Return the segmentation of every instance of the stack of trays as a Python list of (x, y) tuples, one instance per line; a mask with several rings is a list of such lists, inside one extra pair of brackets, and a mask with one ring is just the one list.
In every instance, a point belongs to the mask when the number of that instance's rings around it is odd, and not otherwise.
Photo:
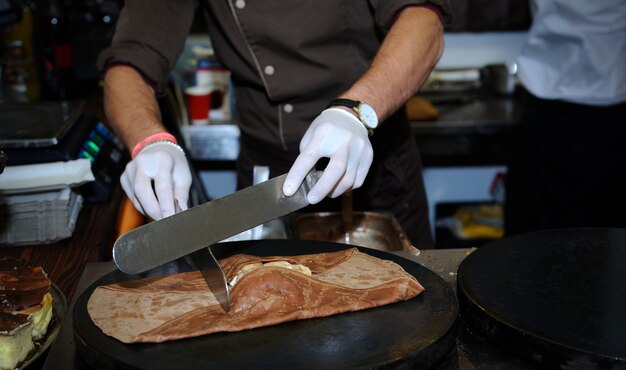
[(95, 180), (91, 168), (91, 162), (87, 159), (80, 159), (71, 161), (11, 166), (7, 166), (0, 176), (0, 244), (14, 246), (52, 243), (70, 237), (73, 233), (78, 215), (83, 203), (83, 197), (74, 191), (79, 185)]
[(83, 197), (68, 187), (59, 190), (27, 194), (0, 196), (0, 244), (17, 246), (22, 245), (53, 243), (71, 236), (74, 230), (78, 215), (83, 203)]

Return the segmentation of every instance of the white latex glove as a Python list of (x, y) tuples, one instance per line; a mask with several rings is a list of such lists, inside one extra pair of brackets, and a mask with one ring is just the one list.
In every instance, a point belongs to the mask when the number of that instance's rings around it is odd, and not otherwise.
[(171, 142), (156, 142), (146, 146), (127, 165), (120, 179), (123, 188), (137, 210), (155, 220), (170, 216), (176, 213), (176, 205), (182, 210), (186, 210), (188, 206), (189, 191), (191, 184), (191, 173), (184, 152), (178, 145)]
[(334, 198), (348, 190), (360, 187), (363, 183), (373, 160), (373, 151), (366, 129), (356, 116), (340, 108), (330, 108), (325, 110), (313, 121), (300, 142), (300, 154), (295, 161), (290, 170), (283, 186), (284, 195), (291, 196), (296, 192), (306, 176), (314, 167), (317, 161), (323, 157), (331, 158), (323, 174), (314, 187), (310, 191), (307, 197), (309, 203), (314, 204), (319, 202), (328, 195)]

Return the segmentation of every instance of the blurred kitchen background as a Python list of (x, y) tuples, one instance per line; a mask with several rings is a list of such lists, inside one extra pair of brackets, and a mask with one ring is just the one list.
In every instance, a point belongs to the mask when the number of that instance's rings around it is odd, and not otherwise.
[[(503, 233), (502, 216), (503, 188), (509, 144), (519, 119), (519, 87), (516, 80), (515, 58), (525, 38), (531, 19), (528, 0), (453, 0), (454, 20), (446, 29), (444, 55), (422, 89), (406, 106), (415, 137), (421, 150), (433, 230), (437, 248), (473, 247), (501, 237)], [(123, 0), (0, 0), (1, 59), (0, 112), (0, 148), (8, 154), (6, 166), (48, 162), (55, 158), (65, 160), (90, 159), (95, 181), (79, 195), (88, 202), (106, 201), (128, 154), (105, 124), (101, 113), (89, 110), (101, 97), (102, 82), (95, 65), (98, 53), (110, 43)], [(182, 56), (172, 77), (169, 91), (162, 99), (166, 124), (178, 130), (191, 156), (199, 184), (219, 184), (202, 188), (200, 197), (217, 198), (235, 191), (235, 159), (238, 152), (238, 132), (227, 71), (214, 59), (203, 14), (198, 12)], [(200, 74), (222, 85), (219, 97), (214, 103), (209, 125), (190, 125), (185, 108), (184, 88), (197, 83)]]

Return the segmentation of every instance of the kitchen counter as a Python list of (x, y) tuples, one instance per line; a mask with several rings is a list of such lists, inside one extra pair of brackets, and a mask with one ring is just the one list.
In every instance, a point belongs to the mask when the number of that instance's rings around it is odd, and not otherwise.
[(416, 139), (422, 156), (424, 167), (441, 166), (484, 165), (505, 164), (508, 159), (511, 143), (516, 127), (520, 123), (521, 103), (518, 94), (504, 96), (485, 92), (475, 91), (471, 92), (437, 94), (429, 93), (419, 95), (429, 101), (437, 108), (439, 114), (437, 120), (423, 121), (411, 121), (411, 129)]
[(498, 131), (510, 131), (515, 125), (519, 123), (521, 108), (517, 94), (509, 95), (498, 95), (479, 91), (475, 92), (451, 93), (442, 94), (426, 93), (419, 95), (436, 107), (439, 113), (437, 120), (423, 121), (413, 121), (411, 125), (414, 134), (438, 133), (447, 134), (479, 133), (486, 134)]

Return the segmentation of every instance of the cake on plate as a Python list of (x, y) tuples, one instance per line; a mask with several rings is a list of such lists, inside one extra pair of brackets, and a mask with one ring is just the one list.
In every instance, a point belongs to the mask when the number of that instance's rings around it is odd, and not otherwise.
[(52, 317), (52, 306), (53, 298), (50, 291), (51, 284), (46, 274), (41, 267), (33, 267), (23, 264), (20, 260), (13, 258), (0, 259), (0, 369), (13, 369), (26, 359), (31, 351), (35, 348), (35, 342), (41, 339), (45, 336)]

